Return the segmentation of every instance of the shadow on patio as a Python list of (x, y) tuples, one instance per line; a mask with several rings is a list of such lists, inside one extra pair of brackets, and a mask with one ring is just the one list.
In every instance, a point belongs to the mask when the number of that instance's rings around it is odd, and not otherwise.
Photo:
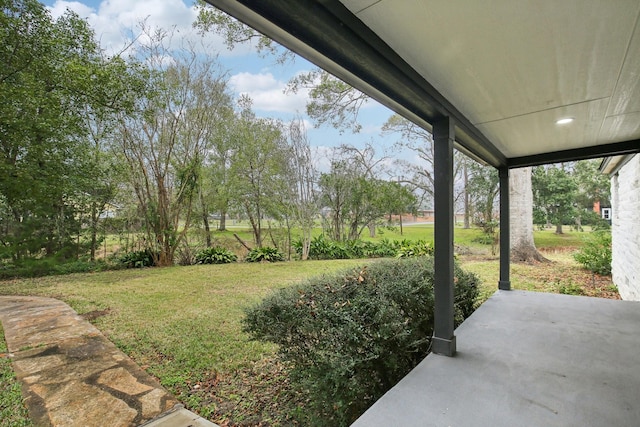
[(498, 291), (456, 330), (458, 352), (454, 358), (431, 354), (352, 425), (358, 427), (389, 426), (640, 426), (640, 302), (518, 291)]

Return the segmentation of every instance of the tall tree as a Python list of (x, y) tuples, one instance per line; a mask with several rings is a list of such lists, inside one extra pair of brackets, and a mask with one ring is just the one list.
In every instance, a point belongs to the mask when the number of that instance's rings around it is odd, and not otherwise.
[(278, 218), (282, 212), (282, 206), (279, 202), (286, 198), (280, 193), (287, 192), (287, 162), (289, 158), (287, 143), (281, 124), (276, 121), (256, 117), (251, 108), (251, 100), (245, 97), (240, 101), (242, 110), (236, 123), (234, 136), (237, 145), (230, 160), (231, 187), (233, 192), (233, 202), (240, 207), (249, 220), (253, 231), (254, 243), (260, 248), (263, 243), (263, 219), (267, 216)]
[[(398, 133), (402, 137), (395, 145), (402, 149), (407, 149), (414, 153), (417, 158), (413, 161), (401, 159), (396, 160), (396, 164), (404, 171), (402, 182), (410, 185), (413, 191), (420, 192), (422, 200), (432, 200), (434, 193), (434, 152), (433, 137), (431, 133), (399, 115), (393, 114), (385, 123), (382, 128), (383, 134)], [(454, 189), (454, 198), (456, 202), (462, 197), (465, 214), (465, 227), (469, 227), (470, 202), (467, 189), (469, 176), (467, 172), (466, 182), (464, 172), (468, 170), (467, 165), (471, 160), (457, 150), (454, 154), (454, 179), (458, 181), (463, 180), (462, 185), (457, 185)]]
[[(295, 93), (301, 90), (309, 90), (310, 100), (306, 107), (307, 113), (314, 121), (317, 126), (328, 124), (342, 131), (349, 130), (357, 133), (361, 128), (357, 118), (360, 110), (371, 98), (323, 70), (317, 68), (311, 71), (299, 74), (290, 81), (287, 91), (291, 93)], [(227, 47), (231, 49), (240, 44), (251, 43), (259, 54), (263, 56), (272, 55), (279, 64), (295, 60), (295, 54), (272, 40), (201, 0), (197, 4), (198, 16), (194, 26), (202, 32), (214, 31), (222, 36)]]
[(534, 208), (543, 213), (548, 220), (556, 225), (556, 234), (562, 234), (563, 230), (562, 226), (571, 220), (575, 211), (574, 205), (576, 196), (577, 186), (570, 173), (567, 167), (563, 165), (553, 165), (549, 166), (541, 166), (534, 168), (532, 178), (532, 183), (534, 195)]
[(319, 211), (318, 204), (318, 197), (316, 189), (317, 174), (311, 158), (311, 151), (304, 124), (301, 119), (296, 119), (290, 123), (287, 129), (290, 149), (289, 170), (291, 194), (291, 212), (296, 224), (300, 227), (302, 235), (302, 249), (301, 258), (305, 261), (308, 257), (312, 231), (315, 226), (315, 220)]
[[(368, 227), (371, 235), (375, 233), (376, 222), (390, 212), (390, 209), (403, 203), (407, 197), (407, 190), (402, 187), (390, 187), (389, 183), (378, 178), (382, 164), (385, 159), (376, 157), (375, 152), (370, 145), (361, 150), (351, 146), (340, 146), (335, 153), (336, 158), (332, 159), (330, 172), (321, 174), (319, 181), (322, 205), (329, 209), (329, 219), (325, 225), (330, 236), (335, 240), (353, 240), (359, 238), (363, 230)], [(390, 193), (391, 189), (399, 190), (395, 193)]]
[(474, 205), (476, 214), (474, 220), (475, 223), (483, 226), (491, 224), (494, 220), (494, 214), (496, 201), (499, 191), (499, 182), (497, 170), (491, 167), (481, 165), (477, 162), (473, 162), (469, 165), (470, 175), (468, 189), (470, 194), (471, 202)]
[(547, 261), (538, 251), (535, 245), (533, 237), (533, 194), (531, 181), (532, 167), (516, 169), (510, 170), (509, 175), (510, 226), (510, 247), (511, 259), (518, 262)]
[(599, 172), (600, 159), (592, 159), (579, 161), (574, 164), (572, 175), (577, 185), (577, 195), (576, 200), (580, 208), (588, 209), (592, 209), (595, 202), (600, 202), (604, 206), (610, 206), (610, 180), (607, 175)]
[(416, 214), (418, 200), (413, 192), (408, 186), (396, 181), (381, 181), (377, 190), (378, 194), (378, 204), (391, 219), (391, 215), (399, 215), (400, 234), (403, 235), (403, 228), (402, 215), (406, 213)]
[(88, 24), (70, 11), (54, 21), (42, 4), (33, 0), (2, 0), (0, 10), (0, 110), (0, 200), (3, 210), (1, 219), (4, 231), (2, 241), (7, 255), (15, 260), (44, 253), (64, 257), (74, 256), (84, 249), (79, 245), (85, 201), (96, 188), (96, 183), (88, 178), (95, 171), (89, 134), (92, 129), (87, 119), (87, 110), (94, 117), (109, 110), (122, 109), (122, 101), (116, 76), (124, 67), (120, 58), (104, 58)]
[(121, 150), (128, 164), (129, 181), (135, 192), (143, 218), (146, 237), (145, 245), (152, 252), (156, 265), (172, 265), (176, 250), (185, 237), (191, 224), (192, 206), (196, 196), (203, 162), (207, 152), (211, 133), (220, 119), (220, 114), (228, 103), (225, 74), (219, 71), (214, 58), (204, 58), (192, 48), (169, 50), (168, 45), (170, 34), (160, 29), (153, 31), (143, 27), (148, 43), (138, 48), (138, 59), (146, 64), (155, 89), (140, 99), (137, 114), (122, 117), (120, 125)]

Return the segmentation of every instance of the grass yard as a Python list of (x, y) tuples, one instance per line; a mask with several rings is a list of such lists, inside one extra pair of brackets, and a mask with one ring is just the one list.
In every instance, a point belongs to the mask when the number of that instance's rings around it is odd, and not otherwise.
[[(112, 341), (146, 370), (156, 377), (190, 409), (223, 426), (286, 425), (305, 424), (304, 397), (295, 394), (288, 385), (285, 367), (276, 360), (274, 346), (249, 341), (240, 328), (244, 309), (257, 302), (269, 292), (310, 276), (371, 262), (364, 260), (338, 260), (258, 264), (240, 263), (236, 264), (125, 270), (5, 281), (0, 283), (0, 294), (38, 295), (59, 298), (90, 320)], [(513, 288), (617, 298), (617, 292), (608, 277), (595, 276), (577, 266), (566, 247), (580, 245), (580, 233), (569, 233), (565, 236), (555, 236), (552, 231), (536, 232), (536, 243), (546, 249), (543, 254), (554, 262), (531, 265), (513, 263), (511, 276)], [(456, 228), (456, 242), (472, 246), (472, 254), (459, 257), (463, 267), (478, 274), (484, 283), (481, 294), (483, 301), (496, 290), (498, 278), (498, 258), (488, 255), (488, 248), (471, 242), (480, 231)], [(0, 427), (30, 425), (20, 404), (19, 387), (14, 383), (3, 340), (0, 347)], [(433, 239), (433, 225), (405, 226), (405, 238)], [(389, 229), (379, 237), (396, 238)]]
[(11, 366), (11, 362), (8, 356), (2, 326), (0, 325), (0, 355), (0, 427), (24, 427), (33, 426), (28, 418), (26, 409), (23, 405), (19, 382), (17, 382), (16, 378)]
[[(273, 359), (275, 347), (248, 340), (241, 330), (241, 320), (244, 308), (258, 301), (270, 291), (307, 277), (359, 264), (352, 260), (259, 264), (239, 264), (124, 270), (0, 282), (0, 294), (40, 295), (58, 298), (70, 304), (77, 312), (86, 316), (115, 344), (156, 377), (190, 409), (223, 425), (228, 421), (250, 425), (265, 422), (277, 425), (290, 425), (289, 418), (296, 414), (298, 399), (287, 389), (284, 369)], [(10, 399), (16, 399), (16, 394), (9, 393)]]

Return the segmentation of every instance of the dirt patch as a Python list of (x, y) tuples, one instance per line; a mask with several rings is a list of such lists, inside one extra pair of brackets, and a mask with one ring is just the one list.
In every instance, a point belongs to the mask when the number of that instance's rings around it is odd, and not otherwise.
[(111, 308), (107, 308), (103, 310), (94, 310), (80, 315), (83, 319), (91, 322), (100, 317), (107, 315), (111, 313)]

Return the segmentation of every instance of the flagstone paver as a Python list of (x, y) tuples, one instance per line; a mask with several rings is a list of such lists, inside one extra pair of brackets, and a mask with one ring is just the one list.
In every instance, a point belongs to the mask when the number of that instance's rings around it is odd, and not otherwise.
[(216, 426), (181, 407), (183, 406), (155, 380), (105, 338), (99, 330), (81, 317), (66, 304), (56, 299), (40, 297), (0, 296), (0, 315), (8, 348), (17, 377), (22, 383), (23, 396), (31, 418), (36, 426), (63, 426), (68, 427), (161, 425), (169, 427)]

